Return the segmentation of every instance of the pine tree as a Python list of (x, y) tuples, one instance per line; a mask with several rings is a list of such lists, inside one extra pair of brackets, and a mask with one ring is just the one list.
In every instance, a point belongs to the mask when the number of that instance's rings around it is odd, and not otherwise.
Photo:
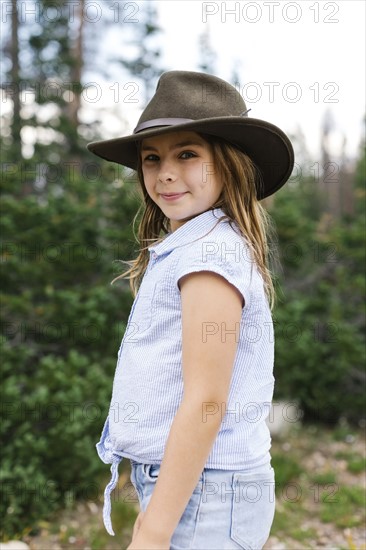
[(199, 37), (199, 57), (200, 61), (199, 65), (199, 69), (204, 72), (211, 74), (216, 74), (216, 63), (217, 57), (216, 53), (213, 49), (211, 44), (210, 33), (210, 29), (208, 24), (207, 24), (204, 32), (201, 33)]
[(137, 50), (136, 56), (131, 59), (118, 59), (122, 66), (128, 70), (130, 74), (142, 82), (143, 91), (142, 98), (145, 105), (150, 99), (153, 93), (156, 79), (163, 71), (159, 64), (161, 52), (155, 41), (161, 30), (157, 23), (157, 11), (153, 1), (142, 3), (139, 13), (142, 19), (134, 33), (134, 37), (131, 41), (132, 45), (136, 46)]

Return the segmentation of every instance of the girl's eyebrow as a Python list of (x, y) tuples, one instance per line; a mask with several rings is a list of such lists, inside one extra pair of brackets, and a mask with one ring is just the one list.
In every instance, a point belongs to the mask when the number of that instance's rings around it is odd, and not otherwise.
[[(202, 147), (204, 146), (203, 142), (196, 141), (192, 140), (188, 140), (186, 141), (185, 141), (173, 144), (170, 148), (170, 150), (176, 149), (189, 146), (197, 146)], [(154, 147), (150, 145), (146, 144), (142, 146), (141, 151), (157, 151), (159, 150)]]

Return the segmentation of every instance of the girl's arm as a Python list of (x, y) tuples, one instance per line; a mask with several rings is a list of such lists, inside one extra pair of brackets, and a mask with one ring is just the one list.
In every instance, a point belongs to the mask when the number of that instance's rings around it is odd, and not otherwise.
[(240, 331), (240, 324), (243, 302), (243, 298), (239, 291), (221, 276), (211, 272), (205, 271), (186, 275), (180, 279), (182, 310), (182, 349), (184, 388), (183, 398), (171, 427), (155, 488), (147, 508), (143, 515), (140, 527), (129, 548), (169, 548), (169, 542), (198, 481), (218, 432), (224, 415)]

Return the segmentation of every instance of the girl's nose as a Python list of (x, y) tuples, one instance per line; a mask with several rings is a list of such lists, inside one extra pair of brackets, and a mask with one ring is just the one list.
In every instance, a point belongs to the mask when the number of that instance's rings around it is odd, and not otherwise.
[(166, 182), (172, 182), (174, 179), (173, 175), (170, 173), (166, 173), (166, 172), (164, 173), (159, 173), (158, 178), (159, 181), (163, 183)]
[(166, 182), (170, 182), (175, 181), (176, 177), (175, 173), (171, 166), (169, 166), (165, 163), (166, 164), (162, 165), (160, 170), (159, 171), (158, 176), (158, 180), (163, 183)]

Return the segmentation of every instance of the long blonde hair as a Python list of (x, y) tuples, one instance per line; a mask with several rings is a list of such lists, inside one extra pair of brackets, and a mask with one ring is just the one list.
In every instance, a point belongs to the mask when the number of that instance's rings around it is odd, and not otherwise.
[[(210, 208), (221, 208), (230, 222), (235, 223), (249, 246), (255, 262), (262, 277), (266, 294), (271, 308), (273, 308), (275, 297), (275, 291), (269, 266), (269, 254), (268, 237), (272, 235), (273, 229), (271, 219), (256, 197), (256, 183), (260, 185), (260, 174), (251, 160), (246, 154), (225, 140), (213, 136), (198, 134), (211, 146), (214, 162), (214, 168), (223, 183), (223, 188), (219, 198)], [(142, 213), (136, 237), (140, 246), (138, 256), (133, 260), (126, 262), (130, 268), (114, 279), (112, 283), (121, 278), (128, 278), (133, 296), (135, 297), (147, 267), (149, 259), (148, 247), (162, 239), (169, 231), (169, 220), (147, 193), (144, 183), (140, 154), (137, 173), (143, 200), (133, 222), (134, 228), (141, 211)]]

